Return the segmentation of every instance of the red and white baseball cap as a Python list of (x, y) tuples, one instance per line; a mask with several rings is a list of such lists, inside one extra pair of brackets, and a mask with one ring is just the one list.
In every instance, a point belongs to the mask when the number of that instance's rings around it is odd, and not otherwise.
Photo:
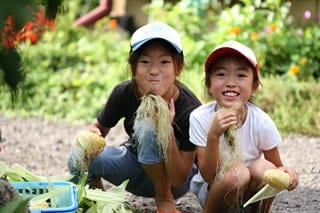
[(141, 27), (134, 32), (131, 38), (131, 51), (135, 51), (148, 41), (155, 39), (162, 39), (168, 42), (176, 49), (178, 53), (182, 53), (183, 49), (182, 48), (182, 44), (181, 39), (179, 34), (175, 29), (168, 25), (162, 22), (152, 22)]
[(207, 58), (205, 64), (205, 72), (208, 72), (211, 68), (213, 64), (214, 60), (215, 60), (220, 57), (227, 54), (237, 54), (242, 56), (247, 59), (254, 68), (257, 73), (259, 72), (259, 69), (256, 57), (253, 51), (248, 47), (239, 42), (233, 40), (229, 40), (216, 47), (210, 54)]

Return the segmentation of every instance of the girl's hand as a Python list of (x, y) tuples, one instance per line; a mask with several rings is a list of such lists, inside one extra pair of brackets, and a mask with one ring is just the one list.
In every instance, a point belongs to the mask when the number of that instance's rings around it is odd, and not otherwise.
[(101, 131), (96, 125), (93, 125), (89, 127), (89, 131), (94, 133), (100, 136), (102, 136), (102, 132)]
[(225, 131), (233, 125), (236, 125), (238, 121), (237, 111), (231, 108), (229, 109), (225, 109), (217, 111), (215, 116), (213, 120), (208, 134), (212, 134), (219, 138)]
[(295, 169), (294, 169), (290, 167), (279, 167), (280, 170), (284, 171), (290, 175), (290, 183), (288, 189), (288, 191), (291, 191), (297, 187), (299, 183), (299, 176)]
[(168, 119), (170, 119), (170, 123), (174, 123), (173, 122), (175, 115), (175, 109), (174, 102), (174, 98), (171, 98), (168, 104), (169, 108), (169, 112), (170, 110), (169, 114), (170, 118)]

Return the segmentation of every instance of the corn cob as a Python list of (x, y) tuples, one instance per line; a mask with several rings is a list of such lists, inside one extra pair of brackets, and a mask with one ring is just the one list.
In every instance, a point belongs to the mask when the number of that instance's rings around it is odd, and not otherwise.
[(275, 195), (283, 190), (288, 188), (290, 183), (290, 178), (289, 174), (283, 171), (275, 169), (269, 169), (264, 172), (264, 176), (263, 179), (265, 183), (266, 183), (264, 187), (262, 188), (246, 202), (243, 206), (244, 208), (252, 203), (275, 196)]
[(30, 208), (38, 208), (42, 209), (45, 208), (49, 208), (49, 204), (48, 203), (44, 201), (44, 202), (39, 203), (29, 207)]
[(283, 190), (288, 188), (290, 183), (290, 178), (289, 174), (283, 171), (276, 169), (270, 169), (265, 171), (263, 179), (264, 181), (265, 182), (271, 186), (280, 190)]
[(95, 156), (97, 150), (103, 149), (106, 145), (105, 139), (102, 137), (92, 132), (83, 130), (81, 131), (79, 131), (76, 136), (76, 144), (81, 146), (84, 149), (85, 153), (84, 153), (86, 157), (91, 158)]
[(77, 168), (78, 173), (81, 175), (85, 172), (87, 171), (90, 160), (91, 159), (95, 157), (97, 153), (97, 151), (103, 149), (106, 145), (105, 139), (102, 137), (94, 133), (89, 131), (81, 130), (76, 134), (75, 141), (75, 145), (72, 152), (73, 152), (72, 156), (73, 156), (72, 160), (74, 161), (70, 162), (73, 164), (72, 167)]

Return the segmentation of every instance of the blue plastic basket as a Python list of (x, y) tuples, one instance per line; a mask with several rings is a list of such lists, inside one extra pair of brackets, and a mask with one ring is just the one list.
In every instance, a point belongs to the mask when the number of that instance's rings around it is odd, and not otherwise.
[[(56, 212), (63, 213), (76, 212), (78, 205), (78, 196), (76, 187), (73, 183), (65, 181), (50, 181), (50, 186), (59, 187), (63, 187), (69, 185), (71, 186), (70, 189), (58, 194), (57, 196), (56, 203), (57, 206), (51, 206), (50, 200), (47, 201), (49, 208), (30, 208), (30, 213), (49, 213)], [(46, 193), (49, 191), (49, 183), (45, 181), (39, 182), (9, 182), (16, 190), (19, 194), (32, 195), (38, 195)]]

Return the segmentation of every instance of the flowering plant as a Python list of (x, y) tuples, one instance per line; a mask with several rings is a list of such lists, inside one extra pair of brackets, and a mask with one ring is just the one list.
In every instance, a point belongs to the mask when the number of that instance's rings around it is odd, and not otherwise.
[(14, 48), (21, 42), (25, 41), (29, 41), (33, 44), (38, 43), (36, 42), (40, 39), (39, 38), (45, 31), (49, 29), (53, 30), (54, 28), (54, 19), (47, 19), (45, 14), (45, 10), (41, 7), (38, 11), (34, 11), (33, 13), (34, 15), (33, 20), (29, 20), (25, 22), (24, 26), (20, 29), (16, 30), (15, 24), (13, 16), (9, 15), (6, 20), (6, 24), (4, 27), (1, 35), (3, 46), (8, 49), (9, 48)]

